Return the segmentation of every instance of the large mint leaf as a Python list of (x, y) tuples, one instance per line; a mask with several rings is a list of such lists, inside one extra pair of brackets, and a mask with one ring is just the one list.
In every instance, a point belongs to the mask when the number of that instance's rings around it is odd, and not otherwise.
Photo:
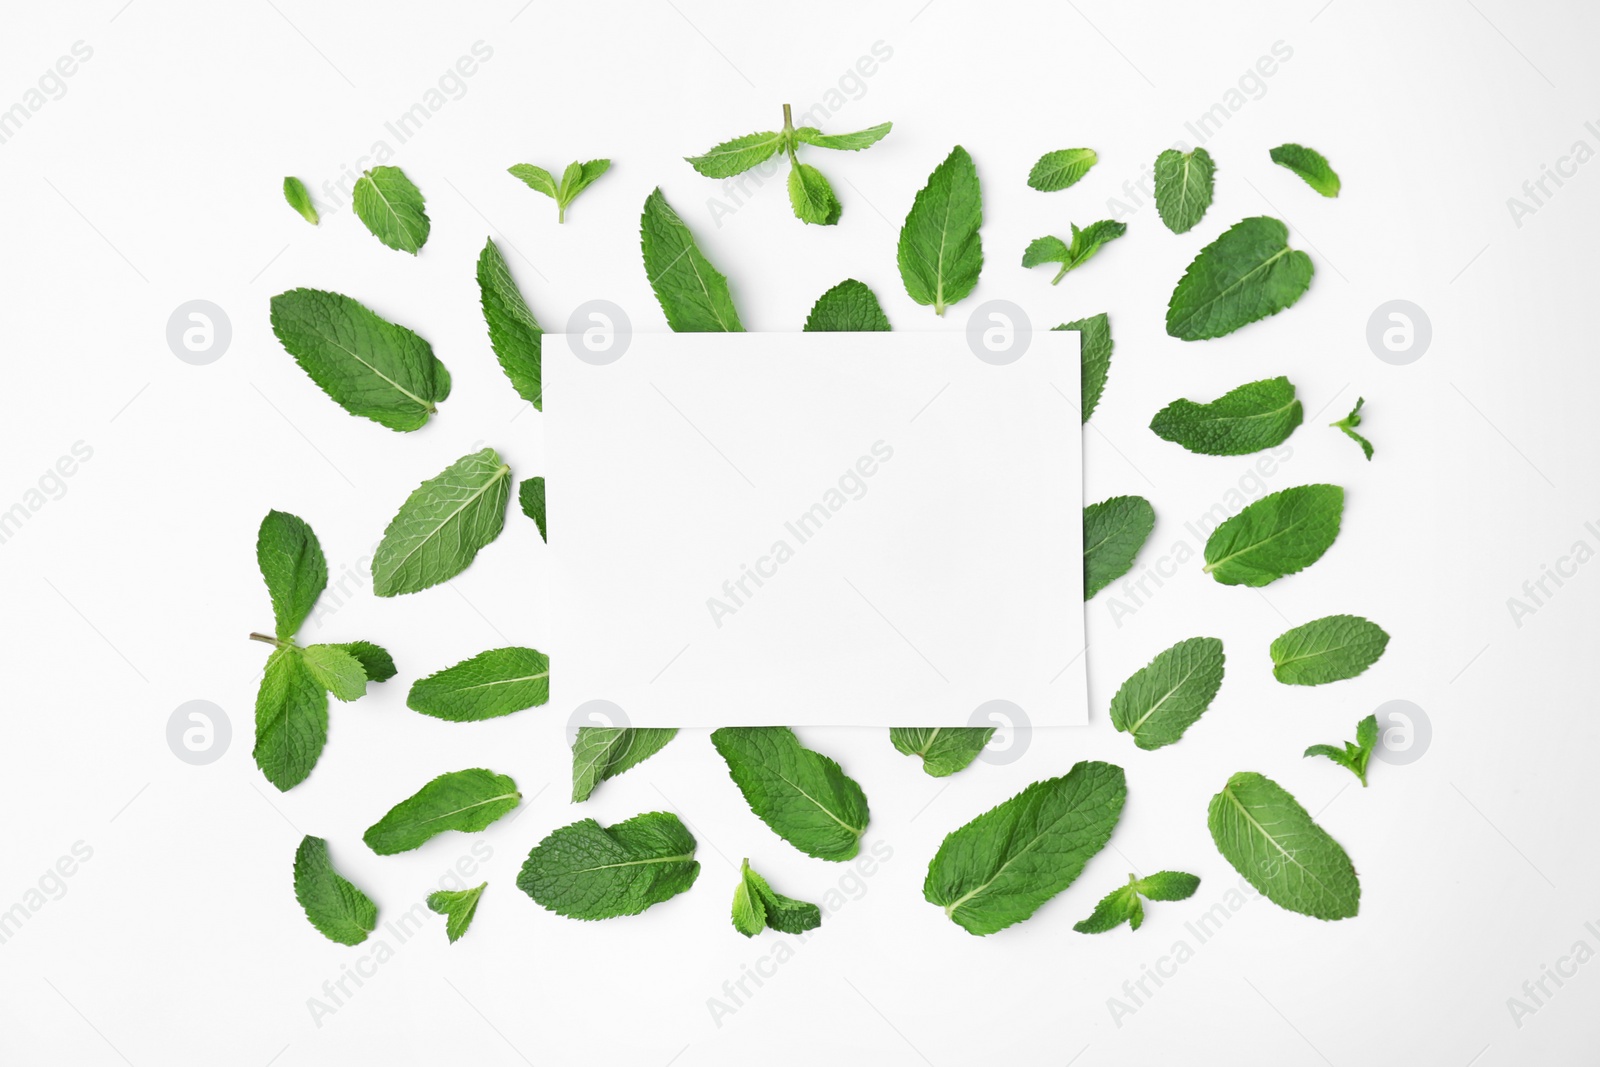
[(933, 777), (945, 777), (960, 771), (972, 763), (988, 744), (995, 732), (995, 727), (949, 727), (943, 728), (890, 728), (890, 740), (901, 754), (919, 756), (926, 774)]
[(442, 890), (431, 893), (426, 899), (426, 904), (430, 911), (446, 916), (446, 929), (448, 941), (452, 944), (465, 934), (475, 915), (476, 907), (488, 882), (484, 882), (478, 886), (467, 890), (455, 891)]
[(1352, 678), (1362, 673), (1383, 655), (1390, 636), (1378, 625), (1364, 618), (1351, 615), (1332, 615), (1314, 620), (1286, 632), (1273, 641), (1270, 647), (1274, 676), (1282, 683), (1296, 685), (1316, 685)]
[(388, 247), (416, 255), (429, 237), (430, 226), (421, 192), (398, 167), (379, 166), (366, 171), (354, 186), (353, 203), (355, 212), (371, 233)]
[(1116, 729), (1130, 734), (1139, 748), (1150, 750), (1174, 743), (1207, 710), (1220, 688), (1224, 676), (1225, 660), (1222, 642), (1216, 638), (1200, 637), (1181, 641), (1160, 653), (1146, 666), (1129, 677), (1114, 696), (1110, 709), (1110, 717)]
[(258, 692), (255, 710), (256, 737), (253, 758), (268, 780), (282, 792), (296, 786), (309, 775), (326, 743), (328, 726), (327, 692), (312, 676), (299, 649), (289, 646), (277, 648), (269, 657)]
[(1210, 536), (1205, 547), (1206, 571), (1223, 584), (1259, 587), (1308, 567), (1323, 555), (1339, 535), (1343, 503), (1343, 488), (1325, 483), (1288, 488), (1254, 502), (1237, 515), (1223, 522)]
[(347, 411), (401, 432), (420, 428), (450, 392), (451, 380), (448, 370), (434, 355), (429, 343), (412, 331), (385, 320), (355, 300), (338, 293), (302, 288), (279, 294), (271, 299), (271, 325), (277, 338), (312, 380)]
[(974, 935), (987, 935), (1031, 917), (1037, 909), (1072, 883), (1087, 863), (1110, 839), (1126, 798), (1125, 776), (1121, 767), (1101, 762), (1078, 762), (1066, 775), (1033, 783), (1026, 789), (948, 835), (929, 864), (924, 886), (925, 899), (944, 908), (947, 917)]
[(935, 313), (942, 316), (946, 308), (971, 293), (977, 283), (984, 259), (979, 231), (982, 221), (981, 189), (975, 165), (967, 151), (958, 144), (931, 175), (927, 184), (918, 192), (900, 232), (897, 256), (901, 276), (908, 295), (918, 304), (934, 306)]
[(675, 814), (651, 811), (605, 828), (593, 819), (585, 819), (553, 831), (531, 851), (518, 876), (516, 885), (543, 907), (564, 916), (586, 920), (597, 920), (639, 913), (690, 888), (699, 874), (700, 864), (693, 858), (697, 842)]
[(1341, 187), (1340, 179), (1323, 156), (1315, 150), (1294, 143), (1287, 143), (1271, 149), (1270, 156), (1273, 162), (1285, 167), (1301, 177), (1305, 182), (1324, 197), (1338, 197)]
[(1113, 350), (1113, 343), (1107, 313), (1101, 313), (1090, 317), (1062, 324), (1053, 329), (1080, 331), (1081, 391), (1082, 404), (1081, 421), (1086, 423), (1098, 405), (1107, 382)]
[(432, 779), (413, 795), (397, 804), (365, 832), (363, 839), (378, 855), (390, 855), (418, 848), (434, 836), (445, 831), (475, 832), (483, 830), (517, 806), (521, 797), (512, 778), (481, 768), (474, 768), (444, 774)]
[(641, 249), (647, 278), (666, 316), (670, 328), (676, 332), (742, 332), (743, 328), (731, 297), (726, 277), (716, 270), (700, 251), (689, 229), (656, 187), (646, 200), (641, 219)]
[(1041, 191), (1058, 191), (1069, 187), (1081, 179), (1098, 162), (1095, 150), (1084, 148), (1058, 150), (1046, 153), (1031, 168), (1027, 181), (1029, 187)]
[(1111, 498), (1084, 508), (1083, 520), (1084, 599), (1088, 600), (1108, 585), (1128, 572), (1153, 529), (1155, 518), (1154, 509), (1145, 498), (1131, 495)]
[(803, 328), (804, 332), (855, 332), (888, 331), (891, 327), (876, 296), (870, 288), (860, 281), (847, 279), (822, 294), (813, 307)]
[(546, 703), (549, 695), (549, 658), (533, 648), (507, 647), (486, 651), (413, 683), (407, 698), (407, 707), (433, 717), (456, 722), (478, 721), (502, 716)]
[(620, 775), (656, 753), (677, 735), (677, 728), (579, 727), (572, 749), (572, 803), (586, 801), (600, 783)]
[(320, 544), (310, 526), (297, 516), (273, 510), (264, 517), (258, 531), (257, 548), (258, 565), (271, 598), (275, 620), (275, 636), (281, 641), (292, 641), (327, 584), (327, 566)]
[(1295, 393), (1295, 387), (1285, 376), (1247, 383), (1235, 388), (1207, 405), (1183, 399), (1171, 402), (1153, 417), (1150, 427), (1158, 436), (1199, 454), (1221, 456), (1244, 455), (1281, 444), (1302, 422), (1303, 408)]
[(1356, 872), (1345, 850), (1317, 824), (1294, 797), (1270, 779), (1253, 771), (1235, 773), (1209, 803), (1208, 826), (1219, 851), (1252, 886), (1282, 908), (1321, 919), (1334, 920), (1356, 916), (1359, 908), (1360, 886)]
[(377, 908), (372, 899), (334, 870), (325, 839), (308, 835), (304, 837), (297, 850), (294, 865), (294, 892), (308, 919), (317, 930), (330, 940), (343, 945), (361, 944), (377, 926)]
[(371, 562), (375, 595), (390, 596), (419, 591), (454, 577), (469, 565), (479, 550), (497, 538), (503, 528), (512, 472), (491, 447), (461, 458), (411, 493), (387, 527)]
[(712, 742), (728, 765), (730, 774), (754, 813), (776, 833), (805, 854), (818, 858), (839, 861), (855, 857), (869, 818), (867, 799), (861, 789), (832, 759), (802, 746), (792, 730), (785, 727), (720, 728), (711, 734)]
[(1190, 341), (1224, 336), (1243, 326), (1275, 314), (1293, 305), (1310, 285), (1314, 265), (1307, 254), (1287, 247), (1288, 228), (1277, 219), (1260, 216), (1239, 221), (1199, 253), (1173, 291), (1166, 316), (1166, 330), (1171, 336)]
[(541, 376), (542, 330), (519, 290), (501, 253), (491, 238), (487, 240), (477, 263), (477, 276), (482, 311), (488, 328), (492, 348), (504, 372), (518, 394), (542, 411), (542, 381)]
[(1175, 149), (1168, 149), (1158, 155), (1154, 168), (1154, 196), (1158, 212), (1164, 224), (1174, 233), (1180, 234), (1189, 231), (1200, 221), (1213, 199), (1214, 163), (1206, 149), (1198, 147), (1189, 153), (1182, 153)]

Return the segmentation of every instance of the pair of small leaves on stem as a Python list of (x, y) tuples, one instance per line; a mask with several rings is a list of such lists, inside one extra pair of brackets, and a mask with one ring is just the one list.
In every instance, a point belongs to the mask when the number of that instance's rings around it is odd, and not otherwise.
[(1022, 267), (1029, 268), (1050, 263), (1061, 263), (1061, 268), (1052, 280), (1051, 285), (1058, 284), (1066, 274), (1080, 266), (1094, 256), (1103, 245), (1126, 234), (1126, 223), (1110, 220), (1099, 220), (1082, 229), (1072, 223), (1070, 244), (1055, 236), (1046, 236), (1034, 239), (1023, 253)]
[(1187, 899), (1193, 895), (1201, 882), (1197, 876), (1182, 872), (1162, 871), (1142, 878), (1130, 873), (1127, 885), (1117, 888), (1100, 900), (1091, 915), (1073, 926), (1075, 931), (1090, 934), (1106, 932), (1127, 922), (1133, 930), (1139, 929), (1144, 919), (1144, 910), (1142, 898), (1154, 901), (1174, 901)]
[(755, 936), (768, 927), (783, 933), (798, 934), (819, 927), (823, 918), (817, 905), (787, 897), (773, 891), (765, 878), (751, 868), (747, 858), (742, 861), (739, 882), (733, 898), (731, 912), (733, 927), (747, 938)]
[(272, 510), (262, 521), (257, 540), (257, 562), (271, 598), (275, 620), (274, 635), (252, 634), (252, 638), (275, 646), (265, 667), (255, 706), (256, 734), (253, 757), (265, 776), (280, 790), (288, 790), (308, 777), (327, 741), (329, 694), (344, 702), (364, 696), (368, 682), (384, 682), (397, 672), (391, 656), (382, 648), (367, 641), (299, 646), (294, 640), (327, 584), (327, 565), (321, 546), (309, 525), (295, 515)]
[(565, 170), (559, 182), (546, 169), (530, 164), (517, 164), (508, 168), (508, 172), (522, 181), (532, 189), (554, 199), (558, 208), (558, 223), (564, 223), (565, 210), (579, 194), (606, 172), (610, 166), (609, 159), (599, 159), (586, 162), (572, 162)]
[(1364, 789), (1367, 785), (1367, 770), (1370, 758), (1378, 742), (1379, 732), (1376, 715), (1372, 713), (1358, 723), (1355, 742), (1343, 742), (1342, 747), (1323, 744), (1312, 745), (1305, 750), (1303, 757), (1324, 756), (1357, 775)]
[(893, 123), (885, 123), (852, 133), (828, 135), (811, 126), (794, 127), (791, 106), (784, 104), (782, 129), (748, 134), (722, 143), (702, 155), (685, 158), (702, 175), (718, 179), (730, 178), (762, 164), (781, 151), (789, 155), (790, 169), (787, 184), (792, 207), (797, 218), (809, 224), (835, 225), (842, 214), (842, 206), (827, 179), (817, 168), (799, 161), (796, 148), (802, 144), (824, 149), (847, 151), (860, 151), (871, 147), (890, 132)]

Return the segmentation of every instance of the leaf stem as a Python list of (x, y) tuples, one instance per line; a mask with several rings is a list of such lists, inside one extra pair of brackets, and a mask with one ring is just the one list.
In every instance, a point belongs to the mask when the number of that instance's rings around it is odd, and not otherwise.
[(256, 632), (251, 632), (248, 636), (250, 640), (258, 641), (270, 644), (280, 648), (285, 647), (285, 643), (272, 636), (267, 635)]

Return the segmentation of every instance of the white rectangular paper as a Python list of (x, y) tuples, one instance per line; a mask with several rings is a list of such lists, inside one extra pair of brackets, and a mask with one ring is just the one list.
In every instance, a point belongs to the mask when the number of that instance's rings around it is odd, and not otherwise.
[(575, 355), (578, 335), (546, 335), (543, 346), (549, 543), (555, 559), (551, 707), (564, 716), (591, 700), (611, 701), (633, 726), (833, 725), (920, 726), (995, 725), (984, 704), (1007, 700), (1034, 726), (1083, 724), (1088, 720), (1084, 664), (1079, 334), (1041, 330), (1017, 361), (999, 366), (976, 358), (965, 333), (635, 334), (615, 361), (598, 366)]

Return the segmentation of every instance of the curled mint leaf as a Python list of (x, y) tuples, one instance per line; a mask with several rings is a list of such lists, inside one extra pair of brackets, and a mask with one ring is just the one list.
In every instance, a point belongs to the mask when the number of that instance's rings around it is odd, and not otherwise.
[(743, 859), (739, 880), (732, 903), (732, 921), (737, 932), (752, 938), (768, 926), (783, 933), (798, 934), (820, 926), (822, 917), (819, 906), (781, 895), (772, 890), (765, 878), (750, 868), (748, 859)]
[(1344, 742), (1342, 747), (1322, 744), (1312, 745), (1305, 750), (1303, 757), (1323, 756), (1344, 767), (1357, 776), (1363, 787), (1367, 787), (1367, 768), (1379, 734), (1376, 715), (1372, 714), (1359, 722), (1357, 729), (1357, 736), (1355, 742)]
[(446, 916), (446, 929), (448, 941), (452, 944), (465, 934), (475, 915), (476, 908), (487, 883), (485, 882), (476, 887), (459, 891), (437, 891), (426, 897), (426, 906), (433, 912)]
[(1242, 455), (1273, 447), (1287, 439), (1303, 419), (1303, 407), (1287, 377), (1280, 377), (1243, 384), (1210, 403), (1198, 403), (1185, 399), (1174, 400), (1153, 417), (1149, 427), (1162, 439), (1176, 443), (1194, 453), (1218, 456)]
[(294, 863), (294, 888), (295, 896), (312, 925), (329, 940), (345, 945), (356, 945), (364, 942), (377, 925), (377, 907), (367, 895), (339, 874), (332, 865), (326, 840), (309, 835), (304, 837), (297, 850)]
[(316, 226), (319, 222), (319, 216), (304, 182), (296, 176), (286, 176), (283, 181), (283, 193), (288, 204), (309, 223)]
[(1341, 188), (1340, 179), (1322, 155), (1314, 150), (1294, 143), (1286, 143), (1270, 150), (1270, 157), (1273, 162), (1290, 170), (1301, 177), (1305, 182), (1324, 197), (1334, 198), (1338, 196)]
[(1346, 417), (1328, 425), (1338, 428), (1349, 437), (1358, 443), (1368, 461), (1372, 459), (1374, 448), (1370, 441), (1360, 434), (1356, 432), (1355, 428), (1361, 425), (1362, 419), (1360, 413), (1361, 409), (1364, 404), (1364, 398), (1358, 398), (1356, 405)]

